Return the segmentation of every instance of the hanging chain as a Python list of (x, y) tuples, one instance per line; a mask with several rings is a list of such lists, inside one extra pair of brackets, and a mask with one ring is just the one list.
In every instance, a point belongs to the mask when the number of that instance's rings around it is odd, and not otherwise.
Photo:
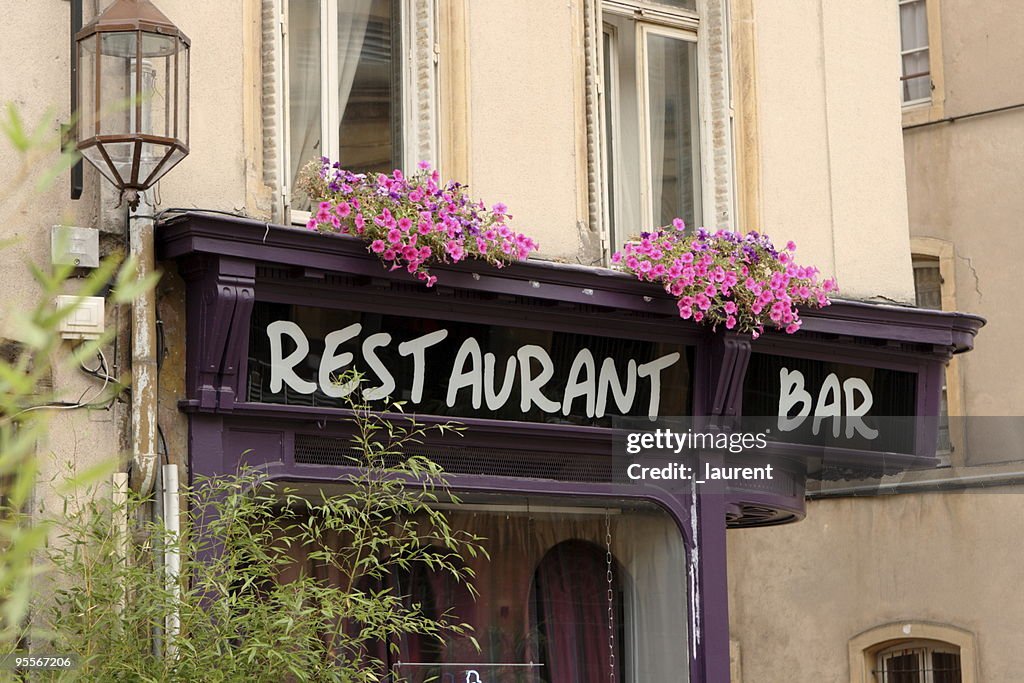
[(610, 512), (606, 510), (605, 520), (606, 524), (606, 564), (608, 631), (609, 663), (610, 669), (610, 682), (615, 683), (616, 677), (615, 654), (615, 645), (614, 638), (615, 632), (614, 609), (615, 603), (613, 565), (611, 526), (611, 517)]

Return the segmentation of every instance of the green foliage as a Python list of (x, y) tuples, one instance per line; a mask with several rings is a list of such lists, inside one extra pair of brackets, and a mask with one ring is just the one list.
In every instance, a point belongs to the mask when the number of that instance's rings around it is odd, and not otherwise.
[[(53, 272), (30, 266), (39, 294), (37, 302), (16, 302), (17, 309), (5, 312), (5, 334), (14, 338), (0, 340), (0, 653), (10, 650), (22, 633), (30, 600), (30, 588), (42, 569), (33, 560), (50, 532), (46, 523), (32, 517), (28, 505), (36, 485), (38, 470), (36, 451), (38, 440), (47, 432), (52, 411), (83, 407), (80, 402), (65, 402), (46, 388), (54, 377), (75, 369), (80, 363), (95, 356), (107, 338), (82, 343), (70, 353), (64, 351), (58, 329), (60, 322), (74, 311), (74, 305), (57, 310), (53, 304), (56, 294), (72, 294), (80, 297), (96, 295), (113, 281), (125, 284), (116, 291), (129, 296), (138, 292), (132, 277), (135, 267), (116, 256), (107, 259), (86, 277), (69, 282), (73, 267), (54, 267)], [(0, 187), (0, 221), (18, 220), (18, 210), (41, 190), (76, 158), (73, 153), (62, 152), (52, 130), (52, 112), (46, 112), (35, 126), (27, 126), (16, 107), (9, 105), (0, 115), (0, 138), (12, 149), (17, 166)], [(111, 401), (122, 388), (116, 382), (102, 395), (102, 401)], [(92, 470), (81, 482), (95, 482), (101, 473)], [(42, 184), (29, 182), (34, 178), (46, 179)]]
[[(52, 411), (104, 405), (119, 393), (121, 386), (114, 382), (102, 398), (96, 396), (88, 405), (66, 401), (44, 388), (51, 383), (50, 378), (77, 368), (85, 359), (94, 357), (107, 338), (83, 342), (70, 353), (62, 352), (58, 324), (74, 310), (74, 305), (57, 310), (53, 305), (54, 296), (65, 291), (67, 272), (61, 269), (52, 275), (37, 269), (35, 273), (41, 292), (39, 302), (31, 309), (12, 312), (9, 326), (20, 339), (3, 341), (5, 351), (0, 357), (0, 551), (0, 647), (18, 638), (26, 614), (30, 582), (39, 570), (33, 566), (33, 555), (45, 540), (48, 530), (46, 522), (32, 519), (27, 507), (37, 480), (36, 444), (48, 430)], [(116, 277), (118, 270), (118, 258), (108, 258), (87, 277), (78, 281), (75, 293), (79, 296), (91, 296)], [(109, 472), (110, 464), (105, 462), (99, 470), (92, 470), (78, 483), (91, 483)]]
[[(17, 650), (26, 635), (37, 638), (43, 634), (29, 624), (30, 606), (48, 568), (39, 556), (53, 529), (52, 522), (30, 508), (39, 480), (38, 444), (52, 428), (51, 419), (55, 411), (108, 408), (125, 387), (107, 374), (105, 363), (97, 367), (103, 371), (103, 385), (70, 401), (51, 389), (55, 377), (63, 377), (90, 363), (110, 340), (114, 329), (99, 339), (83, 342), (70, 349), (59, 335), (59, 324), (74, 312), (83, 297), (106, 294), (110, 303), (129, 303), (136, 295), (155, 284), (154, 278), (138, 280), (134, 262), (123, 262), (118, 254), (108, 257), (85, 277), (76, 277), (72, 266), (57, 266), (49, 270), (29, 264), (38, 297), (33, 300), (9, 301), (3, 312), (5, 338), (0, 339), (0, 655)], [(0, 113), (0, 137), (13, 153), (9, 158), (15, 162), (0, 187), (0, 221), (17, 226), (27, 207), (79, 158), (75, 152), (61, 149), (60, 141), (53, 131), (53, 111), (46, 111), (35, 125), (27, 125), (16, 107), (10, 105)], [(68, 478), (63, 484), (70, 489), (107, 480), (116, 463), (115, 452), (110, 457)], [(71, 304), (58, 309), (54, 306), (55, 296), (62, 294), (77, 297)], [(18, 239), (2, 243), (9, 261)], [(14, 671), (0, 671), (0, 680), (13, 680)]]
[[(453, 528), (433, 503), (452, 501), (440, 468), (429, 459), (405, 453), (431, 431), (449, 432), (452, 425), (423, 426), (410, 418), (392, 422), (362, 405), (353, 406), (352, 463), (356, 472), (339, 480), (331, 492), (300, 492), (262, 481), (257, 470), (200, 481), (182, 494), (189, 511), (179, 536), (171, 535), (158, 523), (147, 526), (128, 563), (117, 560), (124, 540), (118, 522), (143, 502), (136, 500), (120, 508), (99, 496), (82, 494), (69, 508), (50, 558), (56, 568), (46, 628), (55, 634), (51, 651), (78, 655), (82, 665), (59, 680), (121, 681), (337, 681), (363, 683), (384, 680), (384, 663), (371, 654), (381, 642), (395, 652), (399, 638), (411, 634), (440, 640), (453, 634), (473, 638), (455, 614), (427, 615), (410, 599), (408, 578), (413, 571), (440, 572), (472, 588), (473, 572), (462, 559), (485, 554), (478, 538)], [(178, 550), (182, 557), (181, 582), (168, 584), (149, 562), (153, 547)], [(165, 626), (168, 615), (178, 614), (182, 628), (164, 657), (153, 655), (150, 635)]]

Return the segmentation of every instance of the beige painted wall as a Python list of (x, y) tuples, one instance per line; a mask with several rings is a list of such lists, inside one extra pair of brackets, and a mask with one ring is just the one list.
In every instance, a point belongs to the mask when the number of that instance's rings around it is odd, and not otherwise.
[[(159, 184), (157, 209), (172, 207), (201, 207), (232, 211), (245, 210), (245, 157), (243, 152), (242, 97), (243, 86), (242, 1), (197, 3), (186, 0), (160, 0), (159, 6), (193, 41), (192, 65), (191, 154)], [(85, 164), (85, 191), (80, 201), (69, 200), (69, 174), (65, 173), (45, 193), (34, 192), (36, 178), (57, 158), (51, 148), (25, 174), (27, 179), (18, 183), (21, 165), (6, 143), (0, 146), (0, 192), (17, 183), (20, 191), (0, 207), (0, 240), (16, 240), (0, 252), (4, 270), (4, 295), (0, 304), (0, 336), (17, 339), (21, 334), (10, 313), (12, 307), (39, 300), (39, 291), (28, 271), (27, 263), (49, 264), (50, 226), (59, 223), (100, 228), (113, 234), (102, 238), (101, 251), (118, 245), (124, 209), (113, 210), (115, 199), (108, 187), (100, 200), (98, 173)], [(0, 49), (0, 104), (14, 103), (23, 119), (32, 125), (42, 122), (52, 142), (57, 139), (59, 124), (69, 119), (69, 3), (61, 1), (17, 2), (10, 0), (1, 3), (5, 20)], [(128, 411), (123, 406), (112, 410), (54, 411), (47, 439), (38, 446), (44, 464), (43, 480), (64, 470), (71, 461), (82, 469), (103, 458), (114, 458), (127, 447), (121, 425)], [(53, 385), (62, 400), (89, 399), (101, 383), (79, 372), (70, 370), (53, 377)], [(183, 420), (174, 408), (176, 397), (166, 398), (160, 421), (166, 427), (176, 423), (177, 429), (169, 429), (168, 440), (183, 454)], [(128, 307), (119, 312), (107, 305), (107, 329), (128, 321)], [(85, 1), (86, 22), (91, 18), (94, 7), (105, 8), (110, 0)], [(122, 338), (120, 373), (127, 373), (126, 337)], [(162, 304), (161, 314), (174, 320), (176, 311)], [(114, 363), (112, 347), (107, 347), (107, 358)], [(67, 353), (73, 343), (65, 341), (62, 350)]]
[(784, 2), (752, 3), (756, 42), (758, 126), (761, 140), (762, 226), (766, 233), (798, 242), (800, 261), (814, 264), (837, 276), (842, 295), (850, 298), (912, 301), (913, 293), (906, 226), (907, 217), (897, 82), (899, 65), (891, 50), (897, 43), (896, 5), (886, 0), (849, 3), (838, 0), (791, 0)]
[(503, 200), (514, 215), (517, 228), (538, 238), (544, 256), (575, 261), (580, 241), (580, 226), (586, 222), (586, 158), (582, 80), (583, 72), (583, 10), (578, 1), (535, 0), (513, 4), (499, 0), (474, 0), (468, 4), (471, 131), (471, 191), (489, 204)]
[[(989, 321), (978, 343), (978, 349), (961, 360), (967, 415), (1019, 415), (1024, 409), (1024, 387), (1019, 372), (1007, 372), (1007, 353), (1019, 351), (1024, 325), (1024, 304), (1019, 295), (1018, 277), (1024, 252), (1021, 217), (1024, 213), (1024, 194), (1019, 190), (1024, 170), (1024, 108), (908, 130), (905, 137), (911, 234), (945, 239), (953, 244), (957, 309), (983, 314)], [(983, 14), (963, 0), (945, 0), (942, 4), (943, 68), (946, 87), (945, 116), (952, 117), (1024, 103), (1024, 46), (1017, 37), (1024, 31), (1024, 11), (1013, 1), (994, 2)], [(986, 452), (970, 453), (978, 460), (1006, 459), (993, 452), (997, 444), (981, 443), (979, 433), (970, 445)]]
[[(1017, 488), (809, 501), (806, 520), (783, 528), (729, 532), (731, 624), (742, 653), (743, 680), (759, 683), (849, 681), (847, 643), (855, 634), (896, 620), (936, 621), (968, 630), (978, 639), (977, 680), (991, 683), (1018, 682), (1024, 662), (1018, 635), (1024, 631), (1024, 612), (1005, 589), (1019, 583), (1024, 492)], [(905, 130), (904, 138), (910, 235), (950, 241), (953, 251), (952, 285), (957, 309), (983, 315), (988, 319), (973, 351), (959, 359), (965, 410), (969, 420), (982, 416), (1024, 415), (1020, 337), (1024, 330), (1024, 310), (1017, 283), (1024, 246), (1021, 234), (1024, 197), (1019, 188), (1024, 172), (1024, 109)], [(941, 0), (942, 70), (945, 99), (941, 115), (956, 116), (1024, 102), (1024, 47), (1017, 36), (1024, 32), (1024, 14), (1015, 0), (986, 2), (985, 12), (967, 0)], [(999, 469), (1004, 472), (1020, 471), (1022, 434), (1018, 425), (998, 419), (968, 424), (962, 468), (935, 473), (943, 476), (988, 474), (998, 470), (985, 464), (1018, 460)]]
[(1024, 628), (1024, 611), (1006, 587), (1019, 585), (1020, 563), (1006, 555), (1017, 552), (1024, 529), (1024, 494), (991, 491), (956, 494), (919, 494), (810, 502), (805, 521), (778, 528), (729, 531), (732, 635), (741, 643), (743, 683), (848, 683), (847, 640), (869, 628), (900, 620), (931, 621), (954, 625), (974, 633), (978, 639), (980, 680), (986, 683), (1017, 683), (1024, 668), (1024, 652), (1018, 642)]

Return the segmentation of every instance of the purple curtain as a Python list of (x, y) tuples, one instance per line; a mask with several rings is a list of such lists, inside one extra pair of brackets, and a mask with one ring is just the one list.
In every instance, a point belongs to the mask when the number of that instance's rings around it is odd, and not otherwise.
[[(606, 565), (605, 550), (585, 541), (567, 541), (557, 545), (546, 554), (537, 570), (535, 578), (535, 609), (541, 656), (544, 667), (542, 676), (549, 683), (604, 683), (611, 680), (611, 668), (608, 638), (609, 634)], [(621, 680), (621, 595), (618, 579), (618, 568), (613, 565), (613, 607), (615, 615), (616, 680)]]

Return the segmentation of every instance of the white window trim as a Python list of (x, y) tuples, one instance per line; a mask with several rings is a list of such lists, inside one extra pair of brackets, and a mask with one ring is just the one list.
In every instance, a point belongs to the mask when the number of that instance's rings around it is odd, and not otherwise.
[[(925, 12), (926, 32), (928, 35), (928, 44), (923, 47), (912, 48), (906, 50), (900, 49), (900, 72), (901, 80), (904, 75), (903, 70), (903, 57), (922, 52), (929, 52), (929, 69), (927, 74), (922, 74), (921, 77), (928, 76), (930, 85), (929, 92), (931, 92), (932, 80), (931, 53), (931, 33), (930, 29), (931, 23), (931, 18), (929, 15), (929, 4), (928, 0), (899, 0), (898, 5), (900, 7), (907, 5), (920, 4), (924, 5)], [(932, 100), (931, 94), (927, 97), (903, 101), (901, 91), (901, 101), (904, 108), (912, 109), (924, 105), (929, 105)], [(900, 43), (902, 48), (902, 34), (900, 37)], [(903, 28), (900, 26), (900, 32)]]
[[(929, 72), (931, 84), (930, 97), (907, 102), (902, 102), (902, 91), (900, 95), (903, 113), (902, 122), (903, 126), (911, 126), (942, 119), (944, 115), (944, 77), (940, 3), (936, 0), (925, 0), (926, 9), (929, 59)], [(897, 39), (901, 41), (898, 11), (897, 6)], [(902, 77), (902, 57), (903, 51), (901, 50), (899, 73)]]

